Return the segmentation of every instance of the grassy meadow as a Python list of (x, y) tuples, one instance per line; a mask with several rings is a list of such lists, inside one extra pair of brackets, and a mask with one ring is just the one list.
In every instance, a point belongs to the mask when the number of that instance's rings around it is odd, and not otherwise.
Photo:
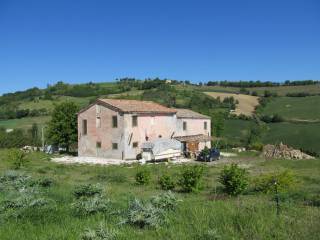
[[(251, 92), (256, 91), (259, 96), (263, 96), (265, 91), (269, 91), (275, 93), (279, 96), (286, 96), (286, 94), (290, 93), (294, 93), (305, 92), (311, 94), (320, 94), (320, 85), (304, 85), (300, 86), (286, 86), (264, 87), (257, 87), (245, 88)], [(197, 89), (204, 92), (210, 92), (208, 91), (217, 92), (234, 93), (238, 93), (240, 92), (240, 88), (234, 87), (212, 86), (200, 86), (202, 87), (194, 86), (179, 86), (179, 88), (190, 88)]]
[(284, 122), (282, 123), (272, 123), (268, 124), (267, 132), (263, 135), (263, 143), (269, 143), (278, 144), (281, 142), (290, 146), (294, 147), (298, 149), (302, 148), (303, 150), (308, 152), (320, 154), (320, 150), (319, 146), (320, 140), (320, 123), (290, 123)]
[(0, 127), (2, 127), (8, 129), (29, 129), (31, 128), (33, 123), (37, 123), (39, 127), (43, 126), (50, 120), (50, 116), (42, 116), (38, 117), (28, 117), (19, 119), (1, 120), (0, 121)]
[[(230, 161), (238, 163), (249, 170), (251, 178), (251, 185), (246, 193), (237, 197), (229, 197), (221, 193), (221, 189), (217, 179), (221, 170), (225, 164), (230, 164), (225, 161), (215, 165), (206, 165), (202, 188), (198, 193), (181, 193), (178, 188), (173, 192), (179, 200), (177, 208), (172, 212), (167, 212), (167, 220), (160, 228), (141, 228), (126, 224), (118, 224), (124, 219), (129, 200), (135, 198), (146, 200), (162, 192), (157, 184), (159, 177), (165, 173), (177, 178), (184, 167), (183, 165), (162, 164), (142, 166), (102, 166), (80, 165), (62, 165), (49, 161), (48, 156), (40, 153), (33, 153), (28, 156), (29, 162), (25, 167), (17, 171), (37, 179), (50, 178), (53, 182), (52, 186), (43, 189), (43, 196), (54, 201), (54, 207), (49, 210), (27, 209), (21, 217), (5, 217), (1, 213), (0, 228), (0, 239), (4, 240), (65, 239), (80, 239), (80, 235), (88, 228), (98, 227), (101, 223), (119, 233), (117, 239), (298, 239), (319, 239), (320, 229), (320, 211), (319, 206), (320, 186), (320, 160), (299, 161), (279, 160), (264, 160), (253, 154), (247, 154)], [(72, 210), (71, 204), (74, 200), (73, 192), (76, 186), (85, 183), (100, 184), (104, 189), (106, 198), (110, 199), (111, 212), (103, 214), (99, 213), (86, 216), (76, 216)], [(297, 182), (294, 188), (282, 195), (280, 203), (280, 213), (277, 217), (273, 194), (267, 194), (257, 193), (250, 190), (257, 176), (264, 173), (284, 171), (289, 170), (295, 174)], [(146, 186), (136, 185), (134, 179), (136, 171), (147, 168), (151, 173), (151, 183)], [(12, 169), (12, 164), (8, 159), (6, 150), (1, 150), (0, 155), (0, 176)], [(12, 197), (9, 192), (0, 191), (0, 202)]]
[(50, 111), (53, 110), (54, 106), (54, 104), (58, 104), (66, 101), (70, 101), (75, 103), (76, 104), (80, 107), (83, 107), (89, 104), (90, 98), (86, 97), (78, 97), (62, 96), (58, 96), (60, 97), (55, 97), (55, 99), (51, 100), (33, 100), (20, 102), (19, 107), (21, 109), (31, 109), (29, 110), (36, 109), (40, 109), (44, 108)]
[(292, 119), (315, 120), (320, 120), (320, 96), (311, 96), (307, 97), (280, 97), (272, 99), (263, 110), (262, 114), (270, 115), (274, 114), (278, 114), (284, 118), (289, 120)]

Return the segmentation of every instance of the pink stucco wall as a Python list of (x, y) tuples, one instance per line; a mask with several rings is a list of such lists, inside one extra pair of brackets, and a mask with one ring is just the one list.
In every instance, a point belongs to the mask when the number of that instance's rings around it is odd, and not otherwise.
[[(79, 156), (95, 156), (122, 159), (135, 159), (137, 154), (141, 152), (141, 144), (146, 141), (146, 135), (150, 141), (158, 138), (160, 135), (164, 138), (170, 138), (175, 130), (176, 117), (172, 114), (156, 114), (152, 115), (138, 114), (120, 114), (103, 106), (100, 107), (100, 113), (97, 112), (96, 104), (78, 115), (78, 152)], [(82, 123), (85, 118), (87, 121), (87, 135), (82, 135)], [(118, 128), (112, 128), (112, 116), (117, 116), (118, 120)], [(132, 124), (132, 116), (138, 116), (138, 125), (133, 127)], [(97, 129), (96, 122), (99, 116), (101, 120), (101, 127)], [(112, 143), (118, 143), (118, 150), (112, 150)], [(100, 141), (102, 145), (99, 150), (96, 145)], [(137, 148), (132, 145), (136, 142), (139, 144)]]
[[(122, 158), (122, 153), (124, 150), (124, 138), (122, 130), (124, 126), (124, 117), (117, 112), (101, 106), (100, 111), (98, 113), (95, 105), (83, 112), (78, 115), (78, 154), (81, 156), (96, 156), (114, 158)], [(82, 135), (82, 120), (87, 119), (87, 135)], [(118, 120), (118, 127), (113, 129), (112, 124), (112, 116), (117, 116)], [(96, 120), (99, 116), (101, 120), (101, 127), (96, 127)], [(112, 150), (112, 143), (118, 143), (118, 150)], [(100, 150), (96, 146), (96, 142), (101, 142), (102, 145)]]
[[(204, 119), (184, 118), (179, 118), (178, 117), (176, 126), (177, 131), (175, 135), (176, 136), (186, 136), (202, 134), (209, 136), (211, 136), (211, 120), (209, 119)], [(205, 142), (200, 142), (199, 145), (199, 150), (201, 151), (205, 146), (209, 148), (211, 147), (211, 143), (212, 142), (209, 141)], [(183, 122), (186, 122), (187, 126), (186, 130), (183, 130)], [(204, 129), (204, 122), (207, 122), (207, 129)]]
[[(132, 116), (137, 114), (125, 114), (124, 117), (125, 125), (124, 123), (125, 129), (125, 135), (126, 141), (128, 146), (125, 146), (125, 154), (126, 158), (135, 158), (137, 154), (141, 152), (141, 144), (146, 141), (146, 137), (151, 141), (156, 139), (160, 136), (163, 138), (170, 138), (175, 130), (176, 117), (172, 114), (168, 115), (160, 114), (149, 115), (143, 114), (136, 115), (138, 116), (138, 126), (132, 128)], [(132, 146), (133, 142), (138, 142), (138, 148), (133, 148)], [(131, 133), (132, 137), (130, 145), (128, 143)]]

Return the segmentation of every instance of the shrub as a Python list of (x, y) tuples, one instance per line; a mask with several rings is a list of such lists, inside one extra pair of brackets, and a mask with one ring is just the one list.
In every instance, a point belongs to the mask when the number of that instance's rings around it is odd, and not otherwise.
[(116, 230), (107, 228), (101, 223), (99, 227), (94, 229), (88, 228), (87, 228), (81, 236), (81, 240), (113, 240), (117, 239), (118, 233)]
[(101, 212), (105, 212), (109, 210), (110, 202), (109, 200), (102, 197), (103, 196), (95, 195), (97, 196), (86, 198), (81, 198), (72, 203), (71, 206), (72, 209), (76, 215), (90, 215), (95, 214)]
[(51, 187), (53, 185), (54, 181), (50, 178), (44, 177), (45, 178), (38, 179), (36, 183), (38, 185), (42, 187)]
[(199, 190), (201, 185), (201, 180), (203, 176), (204, 172), (204, 168), (201, 166), (188, 166), (190, 167), (186, 167), (182, 172), (179, 179), (179, 184), (184, 192), (191, 192)]
[(165, 210), (175, 210), (176, 206), (177, 208), (178, 200), (174, 194), (170, 191), (167, 192), (154, 197), (151, 199), (151, 203), (156, 207)]
[(278, 191), (285, 191), (291, 188), (297, 183), (295, 175), (292, 172), (287, 170), (280, 173), (274, 174), (267, 174), (256, 179), (255, 184), (254, 190), (258, 192), (270, 193), (271, 192), (275, 191), (275, 182), (277, 183), (277, 187)]
[(259, 142), (255, 142), (249, 145), (249, 147), (250, 149), (258, 151), (262, 151), (263, 149), (263, 145), (264, 147), (263, 143)]
[(121, 223), (125, 223), (140, 227), (141, 228), (150, 227), (159, 228), (162, 224), (166, 222), (166, 212), (170, 210), (174, 210), (176, 208), (178, 201), (173, 193), (169, 192), (167, 193), (161, 194), (152, 198), (148, 201), (144, 202), (138, 199), (134, 199), (129, 203), (129, 207), (126, 214), (126, 219)]
[(170, 175), (165, 175), (167, 174), (163, 175), (159, 180), (159, 183), (161, 187), (161, 189), (166, 190), (171, 190), (175, 188), (175, 184), (176, 184), (175, 182)]
[(149, 184), (151, 178), (151, 174), (149, 170), (145, 169), (141, 170), (136, 173), (135, 179), (137, 184), (141, 185), (145, 185)]
[(216, 230), (209, 230), (203, 233), (198, 234), (193, 238), (196, 240), (218, 240), (222, 239), (220, 235), (218, 234)]
[(102, 188), (98, 185), (89, 184), (85, 184), (83, 185), (77, 186), (73, 193), (75, 197), (79, 199), (79, 198), (84, 197), (92, 197), (97, 195), (101, 195), (102, 193)]
[(237, 164), (232, 164), (229, 166), (225, 166), (223, 170), (222, 170), (220, 174), (219, 181), (224, 187), (224, 190), (227, 194), (235, 196), (239, 195), (241, 193), (247, 188), (248, 184), (248, 172), (244, 169), (240, 168)]
[(137, 226), (141, 228), (148, 227), (153, 227), (157, 228), (165, 222), (164, 210), (161, 209), (156, 207), (150, 202), (144, 203), (137, 199), (135, 199), (131, 202), (130, 202), (127, 214), (127, 218), (124, 223), (126, 223)]
[(26, 166), (27, 162), (28, 162), (27, 155), (24, 151), (17, 149), (11, 149), (9, 152), (8, 157), (14, 168), (15, 169), (20, 169), (22, 167)]

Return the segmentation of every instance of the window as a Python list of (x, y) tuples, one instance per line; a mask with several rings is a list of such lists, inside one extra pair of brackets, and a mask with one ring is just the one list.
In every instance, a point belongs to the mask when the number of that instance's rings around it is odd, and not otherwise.
[(99, 128), (101, 127), (101, 119), (102, 118), (98, 117), (96, 119), (96, 127)]
[(101, 142), (96, 142), (96, 148), (99, 149), (100, 149), (102, 145)]
[(112, 143), (112, 148), (113, 150), (117, 150), (118, 148), (118, 143)]
[(184, 121), (183, 124), (183, 129), (184, 131), (187, 130), (187, 122)]
[(136, 116), (132, 116), (132, 127), (138, 126), (138, 117)]
[(117, 116), (112, 116), (112, 126), (113, 128), (117, 128), (118, 126)]
[(83, 135), (87, 135), (87, 120), (83, 120), (82, 123), (82, 131)]
[(204, 122), (204, 130), (207, 130), (207, 122)]
[(96, 112), (97, 114), (101, 112), (101, 106), (100, 105), (96, 105)]
[(138, 146), (138, 142), (133, 142), (132, 146), (133, 148), (137, 148)]

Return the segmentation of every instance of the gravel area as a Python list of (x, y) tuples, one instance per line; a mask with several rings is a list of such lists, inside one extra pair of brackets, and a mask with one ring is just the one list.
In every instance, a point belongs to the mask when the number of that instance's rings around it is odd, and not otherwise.
[[(89, 164), (110, 165), (117, 165), (128, 164), (132, 164), (136, 163), (145, 164), (145, 162), (136, 160), (129, 160), (111, 159), (107, 158), (89, 157), (82, 157), (66, 156), (62, 156), (60, 157), (56, 157), (52, 158), (53, 163), (54, 162), (66, 164)], [(178, 164), (184, 163), (192, 161), (190, 159), (180, 158), (179, 159), (175, 159), (170, 161), (170, 163), (177, 164)], [(153, 164), (155, 163), (150, 163)]]

